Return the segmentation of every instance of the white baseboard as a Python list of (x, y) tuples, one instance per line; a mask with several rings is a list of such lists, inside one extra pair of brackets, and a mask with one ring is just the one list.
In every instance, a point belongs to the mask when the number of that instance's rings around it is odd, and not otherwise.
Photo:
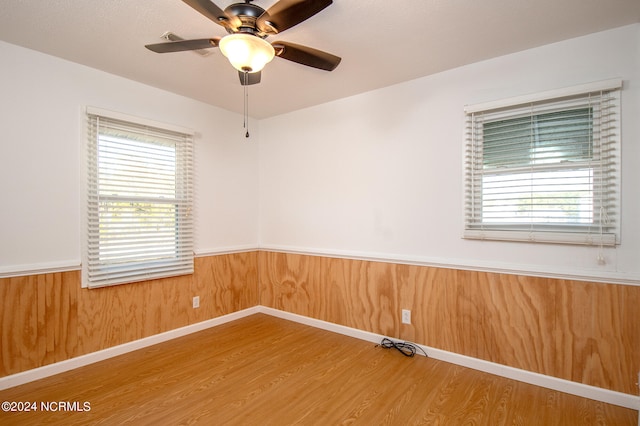
[[(262, 313), (374, 343), (379, 343), (385, 336), (345, 326), (258, 305), (254, 307), (184, 327), (67, 360), (8, 376), (0, 378), (0, 390), (6, 389), (34, 381), (110, 358), (216, 326), (258, 313)], [(640, 411), (640, 396), (631, 395), (527, 371), (421, 345), (418, 345), (432, 358), (530, 384)]]
[(114, 357), (196, 332), (239, 319), (260, 312), (259, 305), (251, 308), (176, 329), (102, 350), (44, 366), (0, 378), (0, 390), (6, 389), (24, 384), (78, 368)]
[[(450, 352), (422, 345), (417, 345), (425, 351), (429, 357), (484, 372), (554, 390), (619, 406), (636, 410), (640, 410), (640, 396), (623, 393), (540, 374)], [(385, 336), (311, 318), (266, 307), (260, 306), (259, 311), (263, 313), (356, 338), (370, 342), (379, 343)]]

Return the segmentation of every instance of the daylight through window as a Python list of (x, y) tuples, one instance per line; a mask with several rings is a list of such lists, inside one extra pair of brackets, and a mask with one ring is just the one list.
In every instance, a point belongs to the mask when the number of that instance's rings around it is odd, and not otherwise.
[(619, 163), (620, 142), (618, 86), (578, 93), (556, 93), (554, 97), (509, 105), (509, 102), (468, 107), (466, 113), (466, 136), (465, 163), (466, 185), (464, 237), (469, 238), (584, 244), (613, 245), (619, 238)]
[(192, 192), (192, 138), (190, 134), (89, 112), (89, 117), (87, 246), (84, 269), (85, 280), (89, 287), (94, 287), (192, 273), (193, 267), (192, 219), (191, 214)]

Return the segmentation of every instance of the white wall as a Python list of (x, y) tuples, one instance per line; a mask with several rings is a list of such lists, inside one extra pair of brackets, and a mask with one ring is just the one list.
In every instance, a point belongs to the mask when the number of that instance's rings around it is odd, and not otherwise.
[[(240, 115), (33, 51), (0, 42), (0, 203), (0, 274), (50, 267), (79, 266), (81, 255), (81, 157), (83, 106), (90, 105), (190, 128), (196, 130), (196, 251), (203, 253), (257, 247), (440, 264), (461, 267), (489, 268), (640, 283), (640, 139), (640, 25), (634, 25), (502, 57), (259, 122), (248, 141), (242, 136)], [(614, 249), (605, 249), (606, 265), (597, 264), (597, 248), (462, 240), (462, 130), (464, 105), (612, 78), (624, 78), (623, 105), (623, 153), (622, 244)]]
[[(401, 260), (461, 267), (474, 267), (557, 276), (581, 277), (640, 284), (640, 134), (638, 120), (640, 109), (640, 25), (634, 25), (501, 57), (330, 103), (261, 121), (260, 162), (260, 247), (326, 254)], [(598, 248), (577, 246), (463, 240), (460, 236), (463, 222), (462, 201), (463, 197), (462, 164), (464, 105), (582, 84), (612, 78), (623, 78), (622, 244), (614, 249), (605, 249), (606, 265), (597, 263)]]
[(242, 117), (236, 114), (125, 79), (6, 43), (0, 42), (0, 183), (0, 273), (22, 272), (51, 267), (78, 267), (81, 256), (81, 149), (85, 139), (83, 131), (84, 108), (88, 105), (189, 128), (196, 131), (195, 219), (197, 226), (196, 251), (202, 253), (249, 247), (255, 248), (257, 243), (258, 171), (258, 126), (254, 126), (252, 138), (246, 141), (242, 127)]

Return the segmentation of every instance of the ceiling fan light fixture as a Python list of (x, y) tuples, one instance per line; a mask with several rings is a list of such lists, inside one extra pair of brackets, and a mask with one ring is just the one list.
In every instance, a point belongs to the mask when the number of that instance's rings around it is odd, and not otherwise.
[(218, 45), (223, 54), (227, 57), (233, 67), (242, 72), (257, 72), (262, 70), (266, 64), (270, 62), (275, 55), (275, 51), (271, 44), (259, 37), (245, 33), (234, 33), (226, 36), (221, 39)]

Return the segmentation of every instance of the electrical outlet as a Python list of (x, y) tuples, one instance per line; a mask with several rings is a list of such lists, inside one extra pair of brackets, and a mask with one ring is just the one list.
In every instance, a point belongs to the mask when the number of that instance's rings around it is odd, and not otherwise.
[(402, 312), (402, 323), (405, 324), (411, 324), (411, 311), (406, 309), (403, 309)]
[(199, 296), (195, 296), (194, 298), (193, 296), (192, 307), (195, 308), (199, 308), (200, 303)]

